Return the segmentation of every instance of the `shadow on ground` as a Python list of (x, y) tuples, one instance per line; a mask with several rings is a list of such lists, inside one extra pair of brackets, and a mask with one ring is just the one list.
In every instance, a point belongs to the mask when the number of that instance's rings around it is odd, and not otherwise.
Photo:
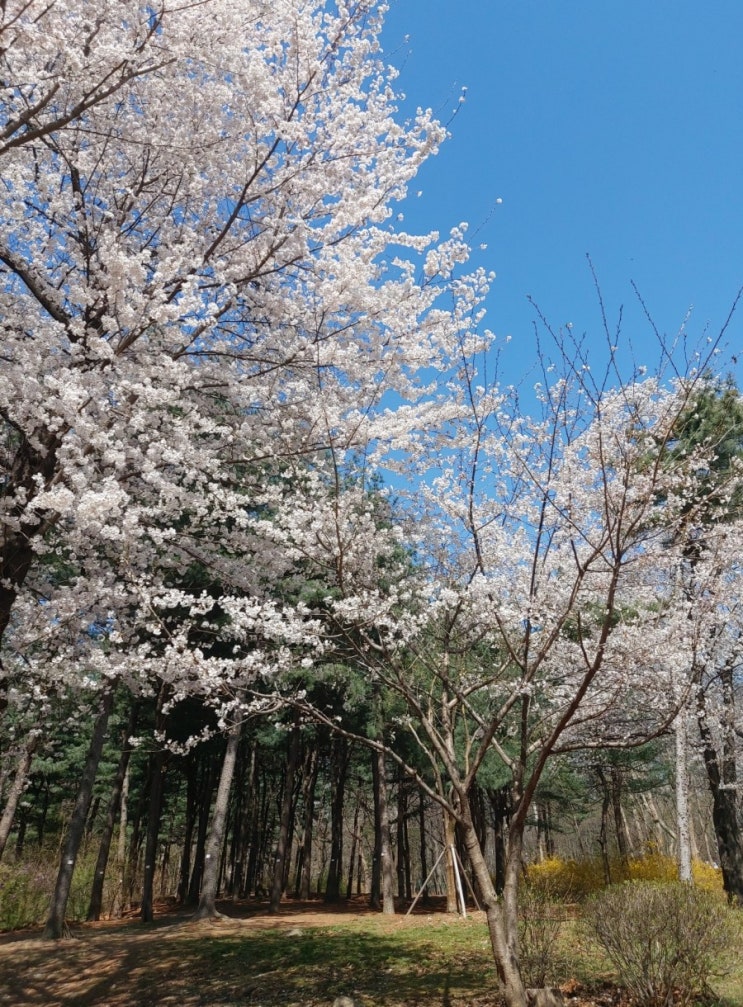
[(365, 1007), (424, 1005), (484, 1007), (496, 1004), (494, 975), (482, 921), (442, 921), (438, 918), (387, 918), (375, 915), (305, 912), (294, 910), (275, 916), (251, 914), (250, 918), (230, 918), (211, 923), (195, 923), (183, 918), (167, 918), (154, 925), (133, 924), (79, 928), (76, 937), (55, 943), (43, 942), (33, 935), (0, 938), (0, 1005), (11, 1007), (203, 1007), (275, 1007), (328, 1007), (340, 993), (359, 998)]

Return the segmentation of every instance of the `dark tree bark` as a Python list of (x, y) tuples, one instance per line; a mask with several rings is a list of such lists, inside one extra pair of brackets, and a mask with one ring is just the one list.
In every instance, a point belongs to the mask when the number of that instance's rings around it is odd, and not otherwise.
[[(490, 818), (486, 790), (475, 782), (471, 787), (469, 793), (469, 799), (472, 818), (480, 847), (484, 851), (486, 847)], [(482, 901), (484, 894), (479, 892), (478, 884), (471, 864), (467, 863), (467, 876), (469, 880), (469, 886), (476, 894), (476, 898), (478, 902)], [(455, 831), (457, 838), (457, 849), (460, 856), (460, 861), (467, 857), (462, 828), (458, 827)]]
[(18, 818), (18, 826), (16, 835), (15, 852), (16, 860), (19, 860), (23, 854), (28, 823), (28, 809), (22, 808)]
[(132, 818), (132, 826), (125, 866), (122, 900), (122, 914), (125, 908), (133, 904), (143, 837), (143, 831), (146, 827), (146, 814), (149, 802), (152, 771), (152, 760), (148, 759), (145, 779), (139, 791)]
[(144, 858), (142, 897), (141, 901), (140, 916), (143, 922), (152, 922), (154, 918), (154, 880), (157, 862), (157, 847), (162, 809), (163, 783), (165, 764), (165, 752), (157, 751), (151, 758), (150, 788)]
[(716, 745), (708, 718), (704, 691), (700, 689), (697, 696), (697, 716), (703, 748), (704, 763), (713, 803), (713, 822), (723, 878), (723, 886), (729, 901), (737, 905), (743, 905), (743, 837), (741, 827), (740, 788), (737, 779), (733, 667), (724, 667), (720, 672), (723, 711), (721, 727), (721, 745)]
[(292, 816), (294, 793), (294, 783), (300, 752), (300, 734), (299, 725), (295, 724), (290, 737), (285, 776), (283, 797), (280, 814), (278, 838), (273, 868), (273, 875), (269, 909), (271, 913), (279, 909), (284, 888), (289, 840), (290, 821)]
[(198, 805), (197, 798), (198, 764), (195, 751), (191, 750), (187, 755), (185, 765), (186, 787), (186, 798), (184, 836), (179, 868), (179, 880), (177, 892), (178, 903), (183, 904), (187, 901), (191, 868), (191, 856), (193, 840), (193, 834), (196, 826)]
[(454, 817), (446, 810), (442, 809), (443, 818), (445, 853), (444, 860), (446, 884), (446, 913), (456, 915), (458, 911), (456, 880), (454, 868), (454, 852), (456, 848), (456, 829)]
[(400, 897), (411, 899), (410, 859), (408, 837), (408, 792), (407, 781), (401, 768), (398, 768), (398, 792), (396, 830), (396, 848), (397, 890)]
[(316, 744), (312, 744), (305, 767), (303, 786), (303, 827), (300, 860), (300, 868), (297, 894), (300, 899), (306, 900), (310, 898), (311, 891), (312, 858), (314, 819), (314, 798), (319, 769), (319, 750)]
[(267, 796), (265, 792), (264, 777), (260, 770), (259, 765), (256, 761), (253, 791), (253, 811), (251, 818), (250, 840), (246, 873), (245, 895), (257, 894), (260, 883), (260, 874), (262, 866), (262, 856), (264, 845), (263, 837), (266, 829), (267, 803)]
[(204, 866), (206, 844), (212, 795), (214, 785), (215, 767), (213, 753), (208, 751), (206, 759), (202, 760), (197, 804), (198, 808), (198, 824), (196, 846), (193, 858), (193, 863), (187, 896), (187, 904), (197, 907), (200, 896)]
[(86, 757), (77, 798), (62, 853), (59, 870), (48, 917), (42, 935), (44, 939), (60, 939), (65, 933), (65, 914), (75, 865), (84, 834), (86, 821), (92, 798), (92, 792), (102, 752), (110, 714), (113, 706), (113, 689), (107, 689), (102, 693), (100, 710), (94, 724), (93, 733)]
[(554, 857), (555, 849), (554, 837), (552, 827), (552, 819), (550, 803), (546, 801), (535, 802), (535, 807), (537, 818), (538, 841), (540, 857)]
[(325, 896), (325, 901), (329, 903), (337, 902), (340, 898), (343, 861), (343, 824), (345, 788), (350, 757), (350, 749), (347, 740), (340, 736), (335, 736), (332, 743), (331, 754), (331, 834), (330, 859)]
[(610, 770), (611, 798), (618, 852), (621, 863), (626, 866), (628, 862), (629, 850), (627, 834), (622, 813), (622, 800), (624, 788), (624, 774), (620, 766), (612, 766)]
[(137, 703), (133, 702), (127, 726), (122, 733), (122, 748), (109, 800), (105, 823), (102, 831), (92, 887), (87, 920), (99, 920), (102, 908), (104, 884), (111, 843), (120, 808), (122, 792), (131, 753), (128, 739), (135, 733), (138, 713)]
[(506, 785), (499, 788), (489, 788), (488, 792), (494, 824), (495, 891), (499, 896), (503, 893), (505, 881), (506, 851), (506, 831), (511, 808), (510, 788)]
[(256, 818), (256, 823), (254, 845), (254, 856), (251, 850), (251, 889), (257, 897), (264, 897), (269, 894), (264, 884), (269, 875), (269, 863), (274, 827), (274, 817), (272, 813), (274, 803), (272, 795), (273, 777), (263, 768), (260, 777), (258, 806), (260, 811)]
[(234, 789), (231, 805), (231, 828), (227, 827), (230, 835), (229, 850), (226, 854), (227, 860), (227, 881), (224, 888), (225, 896), (229, 896), (234, 900), (238, 898), (243, 879), (243, 845), (245, 837), (245, 828), (246, 808), (248, 797), (246, 782), (248, 777), (245, 764), (245, 748), (242, 738), (238, 748), (235, 773), (237, 781), (237, 785)]
[(248, 892), (248, 859), (251, 847), (251, 838), (253, 834), (256, 809), (256, 773), (257, 765), (256, 760), (257, 744), (254, 740), (250, 746), (247, 772), (244, 776), (243, 786), (245, 786), (245, 776), (247, 780), (247, 791), (244, 798), (240, 828), (239, 843), (235, 869), (235, 891), (239, 897), (244, 898)]
[(512, 1006), (527, 1007), (527, 993), (521, 978), (519, 964), (517, 893), (522, 866), (523, 832), (525, 816), (514, 814), (510, 822), (507, 849), (503, 896), (499, 897), (496, 893), (487, 867), (472, 819), (466, 793), (458, 792), (464, 842), (478, 888), (482, 894), (490, 939), (502, 992), (506, 1002)]
[(608, 826), (609, 812), (611, 805), (611, 794), (604, 770), (602, 766), (597, 766), (596, 770), (598, 778), (602, 788), (602, 799), (601, 822), (598, 840), (600, 848), (604, 878), (604, 883), (609, 886), (612, 882), (611, 869), (608, 846)]

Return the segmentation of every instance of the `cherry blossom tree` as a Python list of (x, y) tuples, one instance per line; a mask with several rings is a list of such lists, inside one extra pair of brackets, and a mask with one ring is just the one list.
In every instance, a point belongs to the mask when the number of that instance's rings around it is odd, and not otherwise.
[[(694, 669), (695, 690), (679, 720), (695, 713), (700, 733), (701, 751), (713, 805), (712, 815), (724, 888), (731, 902), (743, 904), (743, 818), (737, 737), (741, 732), (736, 702), (737, 682), (740, 672), (740, 623), (741, 445), (743, 430), (743, 403), (733, 382), (712, 381), (708, 376), (678, 421), (676, 453), (684, 453), (704, 444), (711, 460), (701, 474), (700, 495), (689, 508), (689, 517), (682, 530), (682, 559), (678, 574), (697, 615), (700, 601), (712, 582), (716, 586), (715, 600), (699, 647), (686, 657)], [(682, 784), (685, 776), (683, 754), (677, 760), (677, 775)], [(683, 797), (679, 806), (685, 810)]]
[[(430, 786), (410, 764), (404, 768), (458, 822), (486, 911), (497, 972), (509, 1005), (523, 1007), (528, 1001), (519, 969), (518, 893), (526, 819), (550, 757), (573, 751), (638, 746), (667, 731), (694, 684), (686, 655), (700, 650), (716, 611), (719, 571), (712, 562), (702, 574), (707, 583), (692, 600), (674, 575), (681, 557), (678, 537), (701, 490), (701, 476), (710, 461), (704, 444), (680, 457), (674, 450), (676, 425), (698, 385), (696, 372), (663, 380), (638, 373), (622, 384), (608, 380), (617, 372), (613, 352), (606, 379), (596, 383), (578, 351), (564, 356), (562, 374), (545, 372), (539, 419), (524, 415), (512, 390), (485, 386), (476, 336), (465, 340), (447, 423), (417, 440), (419, 504), (406, 534), (417, 564), (394, 552), (401, 532), (392, 525), (376, 534), (374, 554), (365, 549), (374, 510), (346, 492), (321, 491), (291, 518), (298, 550), (319, 568), (336, 571), (336, 592), (326, 600), (337, 633), (373, 678), (402, 698), (406, 711), (397, 724), (428, 758), (440, 786)], [(496, 896), (468, 800), (479, 773), (491, 762), (509, 779), (510, 803), (503, 898)], [(347, 729), (300, 699), (298, 705), (342, 732)], [(403, 761), (390, 747), (388, 757)]]
[[(2, 162), (5, 198), (2, 234), (3, 368), (0, 381), (3, 469), (3, 532), (0, 586), (0, 635), (12, 624), (15, 650), (27, 651), (42, 625), (106, 627), (109, 664), (120, 642), (129, 677), (147, 663), (147, 647), (134, 645), (144, 617), (163, 635), (162, 607), (187, 605), (189, 591), (173, 585), (187, 564), (204, 563), (251, 602), (228, 602), (233, 627), (242, 622), (254, 641), (257, 621), (275, 627), (289, 615), (272, 603), (261, 611), (262, 584), (280, 577), (287, 564), (282, 545), (263, 536), (259, 519), (292, 490), (292, 458), (304, 464), (331, 445), (346, 447), (382, 434), (387, 445), (420, 417), (408, 409), (395, 416), (379, 404), (390, 389), (414, 403), (428, 392), (416, 378), (422, 365), (445, 366), (461, 313), (434, 307), (467, 250), (459, 232), (446, 241), (408, 235), (390, 224), (391, 206), (445, 134), (426, 111), (402, 126), (395, 117), (394, 74), (381, 63), (376, 39), (382, 11), (368, 1), (333, 5), (249, 2), (54, 4), (20, 1), (2, 7)], [(486, 278), (477, 273), (453, 290), (457, 304), (483, 292)], [(186, 677), (219, 675), (196, 656)], [(67, 565), (65, 577), (49, 577), (49, 556)], [(208, 616), (209, 602), (190, 599), (195, 620)], [(172, 639), (160, 651), (176, 656), (183, 641)], [(86, 634), (68, 630), (78, 648)]]
[[(468, 254), (462, 228), (446, 237), (407, 234), (392, 213), (423, 161), (437, 150), (446, 133), (427, 110), (400, 122), (392, 72), (383, 62), (377, 39), (385, 6), (369, 0), (236, 0), (143, 3), (138, 0), (8, 0), (0, 6), (0, 162), (3, 208), (0, 230), (0, 444), (2, 495), (0, 514), (0, 710), (12, 689), (113, 688), (118, 681), (135, 691), (168, 689), (169, 701), (194, 692), (232, 711), (240, 689), (317, 647), (318, 627), (302, 605), (275, 598), (273, 586), (290, 573), (295, 557), (270, 515), (305, 491), (303, 479), (326, 453), (366, 448), (370, 466), (432, 416), (437, 372), (445, 373), (471, 313), (488, 286), (484, 272), (452, 278)], [(193, 568), (207, 569), (221, 593), (203, 590)], [(221, 646), (198, 644), (207, 635)]]

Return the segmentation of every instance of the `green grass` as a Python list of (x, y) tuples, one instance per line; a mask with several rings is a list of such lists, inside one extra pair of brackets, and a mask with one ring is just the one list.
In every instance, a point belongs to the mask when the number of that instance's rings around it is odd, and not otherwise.
[(715, 991), (720, 999), (719, 1003), (725, 1007), (741, 1007), (743, 1003), (743, 908), (731, 911), (734, 919), (737, 932), (737, 937), (735, 946), (732, 950), (729, 972), (715, 984)]
[(457, 920), (390, 928), (371, 916), (362, 922), (350, 921), (331, 927), (277, 931), (221, 940), (206, 955), (195, 941), (190, 953), (200, 956), (203, 965), (208, 961), (207, 972), (228, 968), (234, 975), (250, 974), (240, 991), (239, 1003), (325, 1004), (341, 994), (360, 997), (365, 1005), (473, 1003), (476, 996), (488, 995), (492, 999), (498, 985), (483, 924)]

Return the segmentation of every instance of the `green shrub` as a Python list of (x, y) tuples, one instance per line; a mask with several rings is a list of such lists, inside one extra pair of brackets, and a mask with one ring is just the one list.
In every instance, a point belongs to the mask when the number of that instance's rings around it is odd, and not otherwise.
[(50, 876), (48, 865), (41, 861), (25, 861), (14, 863), (3, 863), (0, 867), (0, 931), (24, 928), (38, 923), (49, 906)]
[[(59, 867), (57, 852), (0, 864), (0, 932), (44, 924), (47, 915)], [(95, 865), (94, 855), (89, 853), (80, 857), (76, 865), (67, 907), (67, 920), (78, 921), (84, 919), (87, 912)]]
[(711, 978), (724, 974), (720, 964), (734, 942), (730, 912), (718, 896), (686, 884), (634, 881), (610, 887), (588, 900), (584, 908), (584, 919), (589, 931), (601, 945), (617, 970), (620, 982), (640, 1007), (670, 1007), (674, 1004), (686, 1007), (701, 995), (708, 992)]

